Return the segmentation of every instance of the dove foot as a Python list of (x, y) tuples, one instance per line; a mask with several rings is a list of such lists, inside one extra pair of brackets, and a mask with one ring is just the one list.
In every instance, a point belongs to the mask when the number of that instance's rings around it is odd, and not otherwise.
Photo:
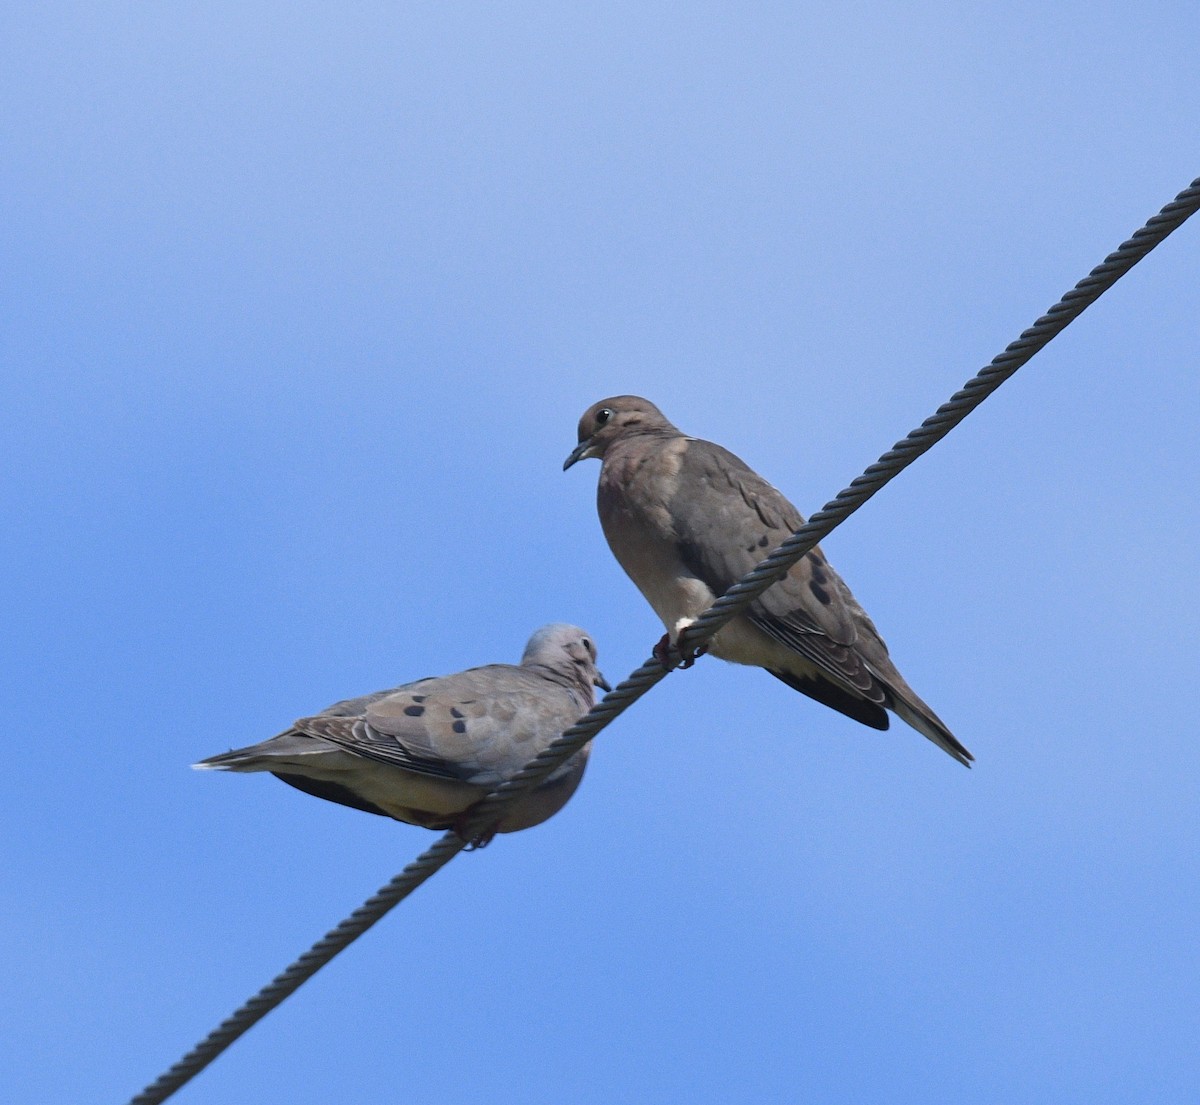
[(470, 820), (469, 811), (460, 816), (453, 825), (453, 830), (458, 837), (466, 843), (465, 851), (475, 851), (485, 847), (496, 837), (496, 829), (493, 828), (470, 835)]
[(691, 668), (698, 658), (708, 652), (708, 645), (703, 645), (698, 648), (686, 651), (673, 646), (668, 632), (659, 641), (654, 647), (652, 654), (664, 668), (671, 670), (675, 665), (672, 661), (672, 652), (679, 656), (678, 666), (683, 669)]

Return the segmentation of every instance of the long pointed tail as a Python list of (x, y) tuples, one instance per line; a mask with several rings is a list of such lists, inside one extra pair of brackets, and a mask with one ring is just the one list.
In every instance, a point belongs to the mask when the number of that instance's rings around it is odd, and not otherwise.
[(953, 734), (935, 713), (905, 683), (899, 686), (888, 684), (889, 699), (888, 706), (905, 722), (930, 740), (963, 765), (970, 767), (975, 757)]

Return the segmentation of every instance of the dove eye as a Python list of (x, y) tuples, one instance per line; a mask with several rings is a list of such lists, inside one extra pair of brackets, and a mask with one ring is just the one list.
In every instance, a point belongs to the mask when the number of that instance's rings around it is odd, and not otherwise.
[(601, 426), (607, 423), (613, 416), (613, 411), (608, 408), (603, 408), (596, 412), (595, 419), (596, 423)]

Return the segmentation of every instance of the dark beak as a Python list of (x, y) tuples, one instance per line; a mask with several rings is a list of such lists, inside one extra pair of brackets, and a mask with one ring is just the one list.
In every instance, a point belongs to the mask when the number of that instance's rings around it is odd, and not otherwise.
[(579, 443), (576, 448), (572, 451), (563, 464), (563, 471), (567, 470), (580, 460), (590, 445), (590, 440), (586, 440)]
[(612, 688), (608, 682), (598, 670), (594, 679), (594, 684), (606, 692), (611, 692)]

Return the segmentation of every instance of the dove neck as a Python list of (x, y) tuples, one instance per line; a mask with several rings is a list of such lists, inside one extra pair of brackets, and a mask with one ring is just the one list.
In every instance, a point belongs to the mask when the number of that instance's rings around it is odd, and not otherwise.
[(586, 704), (589, 698), (586, 685), (571, 672), (543, 664), (527, 665), (537, 671), (539, 675), (551, 682), (563, 687), (582, 700)]

